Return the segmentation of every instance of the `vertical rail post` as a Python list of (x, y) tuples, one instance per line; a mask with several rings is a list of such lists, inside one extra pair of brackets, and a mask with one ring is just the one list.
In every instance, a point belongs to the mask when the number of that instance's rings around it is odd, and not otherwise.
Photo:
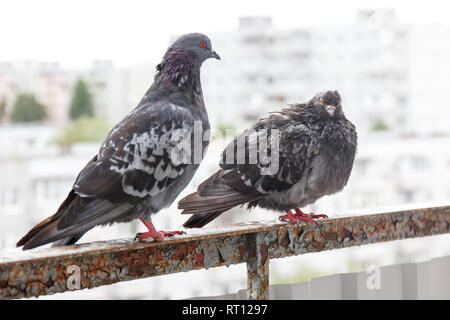
[(264, 237), (265, 232), (258, 232), (253, 235), (251, 253), (247, 261), (247, 291), (249, 300), (264, 300), (269, 299), (269, 265), (268, 246), (265, 244)]

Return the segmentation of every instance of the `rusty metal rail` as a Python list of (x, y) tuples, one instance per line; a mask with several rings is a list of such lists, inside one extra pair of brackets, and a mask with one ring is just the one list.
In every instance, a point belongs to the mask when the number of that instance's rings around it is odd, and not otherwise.
[(60, 292), (90, 288), (134, 279), (242, 263), (247, 263), (248, 279), (248, 299), (268, 299), (269, 281), (268, 271), (270, 259), (386, 241), (450, 233), (450, 205), (437, 207), (419, 208), (349, 217), (319, 220), (317, 225), (304, 223), (296, 224), (281, 222), (240, 224), (221, 228), (196, 230), (184, 235), (160, 242), (137, 242), (131, 239), (103, 242), (99, 242), (55, 248), (41, 248), (0, 256), (0, 299), (10, 299), (52, 294)]

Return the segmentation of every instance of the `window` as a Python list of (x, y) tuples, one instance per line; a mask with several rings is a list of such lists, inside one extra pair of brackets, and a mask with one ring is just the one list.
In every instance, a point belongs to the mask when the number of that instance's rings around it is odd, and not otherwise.
[(413, 156), (411, 159), (411, 165), (413, 169), (420, 170), (425, 169), (427, 166), (428, 168), (428, 162), (426, 158), (422, 156)]
[(402, 190), (401, 192), (400, 190), (401, 197), (404, 202), (411, 202), (414, 198), (414, 192), (410, 190)]
[(36, 187), (36, 193), (38, 197), (48, 200), (59, 200), (66, 196), (67, 192), (71, 187), (72, 181), (56, 179), (54, 180), (42, 180), (37, 182)]
[(355, 165), (358, 169), (361, 174), (365, 174), (369, 165), (369, 160), (367, 159), (357, 159)]
[(15, 205), (19, 204), (20, 199), (19, 195), (20, 193), (18, 188), (12, 187), (10, 188), (6, 188), (2, 190), (1, 195), (1, 204), (4, 206), (8, 206)]

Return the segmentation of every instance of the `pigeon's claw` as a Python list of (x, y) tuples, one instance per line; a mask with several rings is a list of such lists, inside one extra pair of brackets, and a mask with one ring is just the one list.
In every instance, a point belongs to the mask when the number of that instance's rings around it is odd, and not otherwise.
[(177, 234), (177, 235), (181, 235), (186, 233), (183, 231), (165, 231), (159, 230), (161, 231), (150, 231), (142, 233), (137, 233), (134, 239), (140, 241), (150, 237), (154, 239), (153, 240), (157, 241), (161, 241), (166, 237), (172, 237)]
[(139, 219), (145, 224), (145, 225), (148, 229), (150, 231), (142, 233), (137, 233), (135, 237), (135, 240), (139, 240), (140, 241), (150, 237), (155, 241), (161, 241), (166, 237), (172, 237), (176, 234), (180, 235), (186, 233), (183, 231), (157, 231), (154, 227), (151, 221), (146, 220), (142, 218)]
[(310, 214), (303, 213), (300, 209), (296, 208), (294, 213), (291, 212), (291, 210), (286, 210), (286, 215), (280, 216), (279, 219), (282, 220), (286, 221), (287, 220), (296, 223), (299, 221), (303, 221), (313, 223), (317, 225), (317, 222), (313, 219), (322, 218), (327, 218), (327, 216), (323, 214), (316, 214), (308, 213)]
[(328, 216), (324, 214), (319, 214), (307, 213), (303, 213), (299, 208), (295, 208), (295, 215), (305, 216), (313, 218), (328, 218)]
[(303, 221), (312, 223), (317, 224), (317, 222), (312, 218), (311, 217), (294, 214), (290, 211), (292, 210), (286, 210), (286, 213), (288, 214), (279, 217), (280, 220), (285, 221), (287, 220), (292, 222), (296, 223), (299, 221)]
[(182, 231), (178, 231), (179, 230), (175, 231), (159, 231), (159, 233), (163, 234), (164, 237), (172, 237), (177, 234), (178, 235), (186, 234), (186, 232)]
[(160, 232), (156, 231), (150, 231), (142, 233), (137, 233), (135, 237), (135, 240), (141, 241), (145, 239), (150, 237), (155, 241), (161, 241), (164, 239), (164, 235)]

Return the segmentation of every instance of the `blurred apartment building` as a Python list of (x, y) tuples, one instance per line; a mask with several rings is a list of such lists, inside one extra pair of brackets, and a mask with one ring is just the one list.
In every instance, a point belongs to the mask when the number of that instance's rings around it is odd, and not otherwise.
[(19, 236), (23, 234), (34, 224), (54, 213), (74, 182), (77, 172), (81, 169), (96, 150), (80, 150), (76, 146), (71, 154), (62, 154), (56, 145), (52, 144), (51, 139), (56, 135), (56, 127), (41, 125), (8, 125), (2, 124), (0, 128), (0, 222), (0, 248), (13, 248)]
[[(210, 34), (214, 47), (222, 56), (220, 63), (205, 63), (201, 74), (205, 99), (213, 125), (232, 125), (237, 128), (244, 128), (260, 117), (289, 103), (308, 101), (317, 92), (329, 89), (340, 90), (346, 115), (356, 123), (360, 131), (368, 131), (380, 118), (391, 128), (410, 133), (424, 132), (439, 133), (449, 133), (450, 127), (444, 117), (435, 117), (436, 113), (448, 111), (441, 98), (446, 95), (450, 71), (450, 42), (442, 40), (450, 38), (450, 28), (438, 25), (409, 25), (398, 20), (393, 10), (362, 10), (357, 12), (355, 20), (345, 25), (320, 25), (291, 29), (281, 29), (268, 17), (241, 17), (237, 28), (228, 32)], [(123, 69), (116, 68), (111, 61), (97, 61), (84, 70), (67, 70), (55, 63), (25, 62), (0, 62), (0, 101), (5, 98), (8, 115), (18, 93), (26, 91), (34, 93), (39, 101), (49, 108), (49, 124), (61, 125), (67, 122), (68, 109), (75, 81), (80, 77), (87, 81), (93, 95), (97, 115), (113, 123), (121, 120), (139, 101), (153, 80), (156, 63), (143, 63)]]
[(215, 115), (214, 121), (241, 127), (245, 127), (268, 112), (276, 110), (289, 103), (308, 101), (315, 93), (329, 89), (340, 90), (346, 115), (356, 123), (360, 131), (368, 131), (380, 118), (390, 127), (413, 133), (418, 129), (450, 132), (448, 122), (443, 119), (434, 119), (433, 112), (446, 111), (441, 99), (447, 90), (450, 71), (450, 43), (442, 40), (450, 38), (450, 29), (439, 25), (418, 26), (405, 24), (398, 21), (393, 10), (363, 10), (358, 12), (355, 21), (345, 25), (321, 25), (295, 29), (279, 29), (269, 17), (242, 17), (236, 30), (211, 35), (215, 48), (223, 58), (221, 62), (208, 65), (203, 77), (204, 91), (210, 113)]

